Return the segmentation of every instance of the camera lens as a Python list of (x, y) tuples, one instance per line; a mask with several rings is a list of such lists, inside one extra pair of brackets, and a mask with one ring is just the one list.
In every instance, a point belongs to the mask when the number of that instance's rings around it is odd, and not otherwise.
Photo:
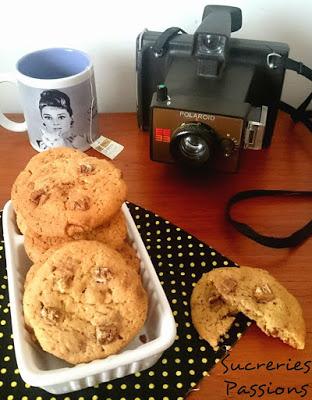
[(212, 160), (217, 139), (217, 137), (213, 129), (206, 124), (194, 122), (195, 123), (185, 123), (178, 127), (172, 134), (170, 145), (170, 151), (173, 158), (178, 162), (191, 167), (198, 167), (208, 163)]
[(205, 152), (209, 153), (209, 148), (206, 143), (205, 140), (200, 137), (191, 134), (182, 138), (179, 144), (180, 151), (186, 156), (190, 158), (194, 158), (203, 156)]

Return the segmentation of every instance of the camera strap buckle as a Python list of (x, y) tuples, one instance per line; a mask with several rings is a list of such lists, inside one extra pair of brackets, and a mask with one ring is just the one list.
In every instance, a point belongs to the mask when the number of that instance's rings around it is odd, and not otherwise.
[(279, 67), (280, 66), (280, 62), (282, 57), (280, 54), (273, 52), (267, 55), (267, 64), (270, 69), (275, 69)]

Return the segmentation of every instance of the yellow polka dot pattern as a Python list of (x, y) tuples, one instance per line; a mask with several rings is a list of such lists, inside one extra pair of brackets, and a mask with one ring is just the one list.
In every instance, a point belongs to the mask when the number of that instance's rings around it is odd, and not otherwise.
[[(190, 306), (190, 297), (195, 284), (202, 274), (212, 268), (223, 266), (234, 266), (234, 263), (222, 256), (213, 249), (201, 242), (191, 235), (158, 216), (129, 202), (128, 206), (154, 265), (170, 304), (177, 325), (177, 334), (174, 344), (167, 350), (156, 364), (149, 369), (113, 381), (100, 384), (83, 390), (62, 395), (52, 395), (39, 388), (33, 387), (22, 381), (15, 359), (13, 337), (11, 333), (11, 327), (3, 237), (0, 230), (0, 365), (0, 400), (153, 400), (182, 400), (186, 394), (202, 377), (206, 375), (212, 366), (221, 359), (225, 351), (229, 349), (245, 329), (248, 321), (242, 318), (237, 319), (230, 334), (223, 338), (218, 350), (214, 351), (206, 342), (199, 337), (192, 324)], [(0, 219), (0, 229), (3, 223)]]

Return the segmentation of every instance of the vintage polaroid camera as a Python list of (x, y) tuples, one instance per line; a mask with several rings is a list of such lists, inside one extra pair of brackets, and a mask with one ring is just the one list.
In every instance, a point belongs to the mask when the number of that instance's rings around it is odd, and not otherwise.
[(241, 148), (262, 149), (270, 145), (278, 110), (285, 72), (285, 68), (275, 68), (276, 58), (288, 59), (289, 46), (283, 43), (231, 38), (231, 33), (241, 29), (242, 17), (240, 8), (227, 6), (209, 5), (204, 8), (202, 22), (193, 35), (184, 33), (180, 28), (170, 28), (163, 32), (144, 31), (138, 36), (136, 44), (137, 94), (137, 108), (138, 124), (141, 129), (150, 131), (150, 156), (152, 160), (162, 162), (178, 162), (188, 167), (211, 168), (218, 171), (233, 172), (237, 170)]

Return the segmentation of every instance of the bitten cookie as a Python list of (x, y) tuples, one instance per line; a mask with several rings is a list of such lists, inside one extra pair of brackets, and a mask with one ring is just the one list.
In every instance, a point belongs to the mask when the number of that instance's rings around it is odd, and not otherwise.
[(140, 277), (134, 269), (128, 267), (125, 260), (118, 252), (99, 242), (93, 241), (75, 241), (67, 243), (51, 254), (41, 266), (34, 264), (36, 271), (29, 270), (26, 282), (23, 300), (23, 306), (26, 323), (34, 333), (39, 343), (44, 350), (70, 363), (75, 364), (103, 358), (118, 352), (130, 342), (143, 326), (147, 315), (148, 305), (147, 295), (142, 285)]
[(226, 303), (216, 289), (210, 277), (210, 272), (209, 272), (202, 275), (201, 279), (196, 283), (191, 296), (191, 313), (192, 321), (197, 331), (202, 338), (208, 341), (208, 342), (212, 347), (216, 347), (221, 337), (228, 331), (235, 319), (235, 314), (237, 314), (236, 308)]
[[(126, 185), (122, 178), (121, 173), (111, 162), (93, 157), (86, 156), (82, 153), (82, 158), (75, 151), (74, 156), (55, 157), (46, 162), (29, 162), (27, 168), (20, 173), (13, 185), (11, 196), (15, 211), (21, 214), (29, 228), (37, 234), (48, 236), (73, 236), (93, 229), (108, 222), (118, 211), (126, 198)], [(52, 150), (48, 153), (51, 157)]]
[(125, 219), (123, 214), (120, 210), (112, 219), (109, 223), (97, 227), (90, 231), (82, 232), (76, 234), (71, 237), (67, 235), (62, 237), (55, 237), (38, 235), (30, 229), (27, 230), (24, 237), (24, 244), (25, 250), (29, 258), (34, 262), (40, 260), (45, 252), (52, 247), (59, 246), (67, 242), (74, 240), (96, 240), (105, 243), (114, 248), (121, 247), (127, 235), (127, 229)]
[(257, 268), (246, 267), (234, 268), (225, 267), (213, 270), (208, 273), (217, 290), (226, 302), (243, 313), (251, 319), (253, 319), (262, 331), (271, 336), (280, 338), (284, 342), (297, 349), (303, 349), (305, 345), (305, 324), (301, 307), (296, 298), (272, 276), (265, 270)]

